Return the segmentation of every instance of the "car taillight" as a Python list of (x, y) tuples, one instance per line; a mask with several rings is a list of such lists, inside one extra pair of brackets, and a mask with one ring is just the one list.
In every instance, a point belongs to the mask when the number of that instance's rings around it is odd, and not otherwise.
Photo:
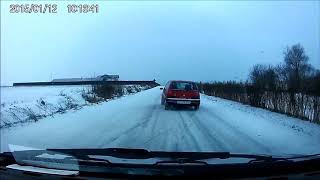
[(193, 92), (192, 94), (192, 98), (195, 99), (199, 99), (200, 97), (199, 93), (197, 92)]
[(172, 90), (168, 90), (167, 95), (167, 97), (171, 97), (175, 95), (174, 94)]

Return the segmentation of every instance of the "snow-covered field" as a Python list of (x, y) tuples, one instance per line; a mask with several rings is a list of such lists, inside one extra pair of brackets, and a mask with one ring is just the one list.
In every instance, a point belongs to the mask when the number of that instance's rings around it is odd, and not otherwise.
[(63, 114), (58, 114), (44, 118), (40, 121), (22, 126), (1, 129), (1, 151), (7, 151), (10, 144), (36, 148), (102, 148), (113, 147), (136, 148), (145, 148), (151, 150), (178, 151), (228, 151), (238, 153), (291, 154), (303, 154), (320, 153), (320, 126), (315, 124), (265, 110), (251, 107), (223, 99), (201, 95), (201, 107), (197, 112), (190, 109), (165, 110), (160, 104), (161, 92), (158, 87), (111, 101), (84, 107), (76, 111), (69, 111)]
[[(1, 110), (0, 114), (1, 118), (0, 124), (0, 128), (5, 128), (14, 126), (18, 126), (24, 123), (34, 122), (42, 119), (48, 116), (53, 116), (58, 113), (65, 113), (68, 111), (77, 110), (87, 105), (91, 105), (92, 103), (87, 101), (85, 97), (92, 96), (91, 86), (33, 86), (29, 87), (1, 87)], [(134, 85), (123, 86), (123, 94), (126, 95), (140, 91), (147, 87), (144, 86)]]

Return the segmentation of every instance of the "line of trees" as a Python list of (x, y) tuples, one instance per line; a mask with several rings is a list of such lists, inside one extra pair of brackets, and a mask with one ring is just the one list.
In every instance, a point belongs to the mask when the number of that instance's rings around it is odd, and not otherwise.
[(267, 109), (314, 122), (320, 123), (320, 71), (311, 66), (308, 62), (309, 60), (302, 45), (300, 44), (296, 44), (284, 50), (284, 62), (277, 65), (266, 65), (260, 64), (254, 65), (249, 74), (248, 82), (237, 82), (233, 81), (223, 82), (205, 83), (200, 85), (205, 94), (206, 94), (232, 100), (258, 107)]

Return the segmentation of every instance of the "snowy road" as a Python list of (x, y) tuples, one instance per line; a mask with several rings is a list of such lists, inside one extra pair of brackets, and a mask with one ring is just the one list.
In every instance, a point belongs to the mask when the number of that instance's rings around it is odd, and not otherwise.
[(104, 148), (111, 147), (144, 148), (151, 150), (180, 151), (227, 151), (241, 153), (288, 154), (307, 154), (320, 152), (320, 127), (317, 125), (260, 109), (250, 107), (218, 98), (202, 95), (200, 109), (196, 111), (187, 109), (165, 110), (160, 104), (161, 91), (157, 87), (142, 92), (97, 105), (87, 106), (80, 110), (45, 118), (36, 123), (31, 123), (24, 126), (1, 130), (1, 151), (7, 151), (10, 144), (39, 148)]

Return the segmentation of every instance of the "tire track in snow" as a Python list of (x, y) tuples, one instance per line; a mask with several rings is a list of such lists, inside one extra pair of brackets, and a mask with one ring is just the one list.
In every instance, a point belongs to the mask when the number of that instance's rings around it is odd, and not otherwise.
[[(194, 112), (186, 112), (186, 114), (191, 120), (189, 126), (193, 125), (195, 130), (199, 134), (197, 138), (195, 138), (195, 141), (200, 142), (206, 142), (211, 146), (209, 147), (213, 147), (216, 149), (225, 149), (225, 148), (224, 144), (213, 135), (212, 135), (207, 127), (200, 123), (200, 119), (195, 116), (196, 113), (198, 113), (198, 111)], [(198, 142), (198, 151), (202, 151), (201, 150), (204, 145), (205, 144), (199, 144)], [(200, 139), (199, 135), (203, 135), (201, 136), (207, 139), (206, 140), (202, 139)]]
[[(201, 115), (203, 116), (207, 114), (213, 118), (207, 119), (205, 120), (207, 121), (211, 121), (215, 120), (216, 123), (223, 127), (224, 128), (215, 128), (216, 126), (209, 126), (213, 128), (214, 128), (219, 135), (220, 136), (224, 137), (224, 141), (220, 143), (225, 145), (223, 149), (227, 149), (226, 144), (231, 144), (225, 142), (236, 142), (236, 139), (240, 139), (242, 143), (237, 143), (237, 144), (241, 145), (241, 149), (249, 149), (248, 144), (256, 149), (259, 149), (259, 152), (263, 152), (270, 153), (272, 152), (270, 148), (254, 139), (254, 138), (246, 134), (236, 127), (232, 126), (226, 119), (224, 119), (217, 114), (211, 111), (209, 111), (206, 107), (202, 107), (202, 111), (204, 111)], [(199, 120), (194, 122), (199, 122), (198, 125), (202, 126), (206, 131), (207, 135), (211, 134), (210, 131), (207, 126), (203, 125), (203, 123), (200, 124), (200, 121), (203, 121), (199, 116), (195, 114), (195, 118)], [(229, 135), (231, 131), (231, 133), (237, 135), (231, 137), (225, 132), (228, 132), (229, 130)], [(212, 134), (211, 137), (215, 137)], [(233, 147), (236, 144), (232, 144)], [(236, 148), (235, 149), (231, 149), (231, 150), (235, 150)]]
[(226, 152), (227, 148), (225, 144), (226, 140), (221, 139), (213, 134), (212, 135), (212, 130), (201, 122), (201, 119), (195, 115), (193, 115), (195, 120), (194, 122), (195, 124), (205, 136), (209, 138), (208, 141), (209, 143), (213, 148), (214, 146), (216, 150), (221, 151), (221, 150)]
[(192, 144), (196, 145), (194, 146), (196, 150), (196, 151), (200, 151), (200, 146), (194, 133), (193, 134), (190, 128), (190, 124), (189, 126), (186, 122), (186, 120), (182, 115), (183, 112), (179, 112), (180, 120), (183, 126), (183, 128), (186, 133), (183, 133), (183, 135), (188, 135), (192, 141)]
[[(175, 113), (171, 111), (166, 111), (163, 106), (159, 104), (157, 109), (158, 110), (154, 112), (153, 117), (153, 121), (151, 135), (147, 140), (143, 143), (145, 147), (150, 147), (150, 149), (164, 150), (173, 151), (177, 151), (182, 148), (180, 148), (179, 142), (181, 142), (181, 139), (178, 132), (183, 128), (178, 127), (180, 123), (176, 120), (180, 118), (177, 113)], [(161, 118), (161, 121), (158, 120)], [(152, 143), (152, 142), (156, 142), (157, 143)]]
[(100, 148), (112, 143), (122, 138), (125, 138), (125, 140), (120, 142), (119, 144), (126, 144), (126, 147), (129, 143), (129, 145), (137, 139), (133, 140), (132, 141), (132, 137), (135, 136), (137, 135), (135, 134), (140, 134), (141, 136), (141, 131), (138, 131), (139, 128), (146, 128), (152, 119), (153, 115), (156, 110), (157, 106), (157, 104), (153, 104), (150, 112), (149, 110), (140, 121), (139, 119), (138, 122), (132, 126), (128, 128), (124, 131), (113, 136), (104, 141), (100, 144), (97, 146), (100, 147)]
[(153, 120), (153, 124), (151, 128), (151, 132), (154, 133), (157, 128), (157, 126), (159, 118), (159, 114), (162, 109), (162, 104), (161, 106), (160, 104), (156, 106), (157, 112), (156, 109), (153, 113), (151, 118), (155, 119)]
[[(181, 146), (191, 147), (197, 151), (200, 151), (200, 146), (196, 138), (190, 128), (189, 123), (188, 125), (187, 121), (191, 120), (187, 117), (182, 116), (183, 111), (170, 111), (164, 110), (162, 106), (159, 105), (157, 109), (159, 111), (155, 111), (153, 115), (153, 124), (152, 128), (153, 128), (151, 136), (143, 143), (145, 147), (153, 147), (150, 149), (156, 149), (174, 151), (181, 151), (186, 150)], [(164, 121), (155, 122), (161, 117)], [(164, 117), (168, 116), (172, 119), (165, 119)], [(156, 133), (156, 128), (160, 130)], [(156, 141), (158, 143), (152, 143), (152, 141)]]

